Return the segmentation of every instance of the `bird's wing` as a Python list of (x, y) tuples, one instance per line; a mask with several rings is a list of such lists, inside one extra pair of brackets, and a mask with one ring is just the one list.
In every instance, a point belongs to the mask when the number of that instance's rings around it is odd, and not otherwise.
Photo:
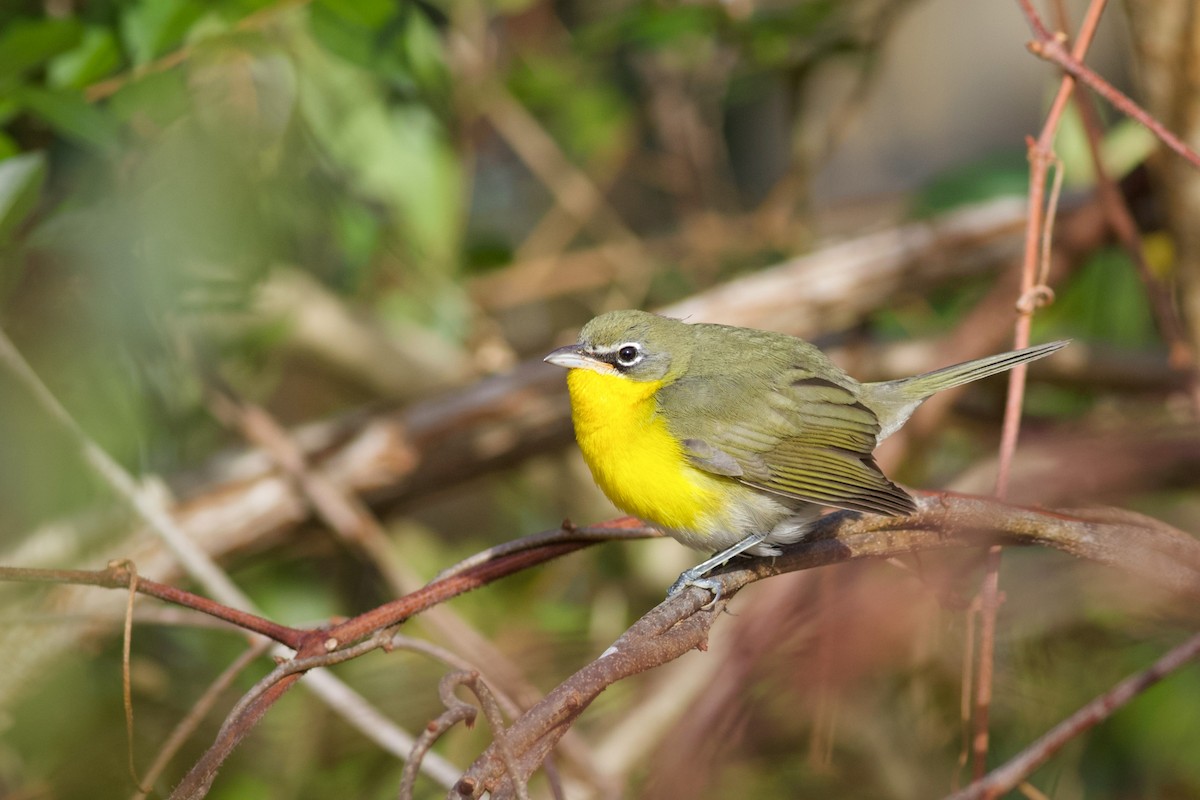
[(820, 376), (791, 377), (781, 386), (765, 393), (765, 402), (751, 404), (734, 415), (704, 425), (704, 435), (683, 437), (683, 445), (690, 462), (699, 469), (733, 478), (761, 490), (818, 504), (889, 515), (904, 515), (916, 509), (912, 497), (882, 474), (872, 454), (881, 427), (875, 413), (858, 401), (851, 390)]

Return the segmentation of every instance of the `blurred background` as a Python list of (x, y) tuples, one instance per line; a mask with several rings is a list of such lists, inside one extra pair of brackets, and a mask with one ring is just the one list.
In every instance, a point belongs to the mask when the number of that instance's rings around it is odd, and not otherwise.
[[(562, 374), (539, 360), (602, 310), (636, 307), (805, 335), (862, 380), (899, 377), (1010, 346), (1027, 177), (1024, 137), (1037, 135), (1059, 75), (1024, 49), (1030, 34), (1017, 4), (922, 0), (611, 2), (336, 0), (7, 0), (0, 11), (0, 327), (78, 426), (167, 506), (271, 619), (307, 625), (376, 607), (473, 552), (571, 520), (589, 524), (618, 514), (595, 489), (572, 443)], [(947, 552), (778, 577), (746, 589), (716, 627), (708, 650), (612, 687), (583, 717), (558, 763), (571, 797), (930, 798), (965, 783), (961, 698), (980, 554)], [(1056, 302), (1036, 315), (1034, 340), (1072, 336), (1074, 347), (1034, 367), (1011, 497), (1048, 506), (1117, 505), (1200, 531), (1200, 437), (1181, 362), (1171, 363), (1139, 271), (1104, 221), (1083, 111), (1070, 107), (1055, 142), (1065, 183), (1050, 264)], [(0, 671), (0, 795), (11, 798), (130, 797), (119, 673), (123, 592), (2, 585), (4, 669)], [(1050, 551), (1005, 555), (992, 729), (996, 764), (1197, 627), (1196, 607), (1138, 579)], [(497, 689), (527, 704), (602, 652), (698, 556), (670, 540), (603, 545), (483, 588), (406, 627), (478, 664)], [(78, 441), (5, 359), (0, 366), (0, 564), (93, 570), (127, 556), (146, 577), (195, 587), (80, 452)], [(1035, 772), (1031, 782), (1052, 798), (1200, 797), (1200, 673), (1193, 667), (1173, 676)], [(235, 753), (211, 789), (214, 798), (394, 797), (402, 764), (310, 694), (292, 691)], [(1143, 232), (1148, 271), (1170, 285), (1200, 334), (1200, 257), (1194, 172), (1138, 126), (1096, 103), (1102, 165), (1125, 195)], [(1186, 2), (1133, 1), (1107, 9), (1087, 63), (1195, 144), (1200, 141), (1194, 15)], [(144, 770), (167, 734), (246, 645), (237, 633), (143, 598), (133, 639), (134, 759)], [(997, 379), (928, 405), (880, 454), (889, 472), (908, 486), (991, 493), (1005, 384)], [(370, 654), (334, 672), (410, 732), (439, 714), (440, 661), (404, 651)], [(331, 526), (260, 446), (282, 430), (328, 481), (370, 504), (381, 525)], [(272, 665), (263, 657), (233, 683), (155, 785), (163, 796), (214, 737), (226, 709)], [(436, 752), (463, 770), (491, 739), (485, 727), (450, 732)], [(446, 789), (424, 777), (416, 796), (442, 796)], [(1074, 31), (1085, 4), (1064, 8)]]

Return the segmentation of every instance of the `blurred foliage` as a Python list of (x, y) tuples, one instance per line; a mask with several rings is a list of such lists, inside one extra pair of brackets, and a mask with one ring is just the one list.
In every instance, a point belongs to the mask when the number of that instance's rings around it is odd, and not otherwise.
[[(812, 77), (832, 61), (867, 74), (877, 61), (885, 20), (905, 3), (886, 0), (698, 3), (373, 0), (97, 0), (84, 3), (13, 0), (0, 6), (0, 324), (84, 429), (135, 475), (173, 475), (240, 441), (214, 420), (204, 397), (214, 375), (287, 422), (325, 415), (374, 399), (409, 401), (515, 363), (604, 305), (656, 306), (796, 252), (810, 238), (807, 218), (790, 216), (782, 234), (758, 224), (711, 245), (705, 222), (753, 216), (773, 185), (755, 185), (754, 150), (776, 148), (781, 164), (797, 160), (811, 120), (797, 112)], [(950, 786), (957, 755), (962, 616), (908, 576), (874, 565), (836, 573), (846, 644), (832, 744), (815, 714), (812, 619), (780, 623), (770, 656), (747, 670), (745, 689), (692, 752), (671, 749), (688, 734), (686, 720), (641, 760), (630, 794), (665, 795), (694, 773), (696, 796), (930, 797)], [(1062, 562), (1021, 558), (1006, 583), (1014, 625), (1002, 645), (1008, 670), (996, 712), (997, 755), (1009, 753), (1169, 645), (1189, 621), (1095, 571)], [(547, 689), (607, 646), (692, 556), (670, 542), (604, 548), (519, 575), (450, 604)], [(120, 642), (103, 635), (61, 662), (0, 717), (0, 795), (69, 798), (129, 796), (120, 699)], [(422, 576), (506, 538), (611, 513), (593, 494), (581, 499), (578, 461), (538, 457), (508, 473), (433, 496), (387, 521), (396, 551)], [(310, 697), (293, 691), (235, 754), (213, 787), (212, 798), (394, 797), (400, 766)], [(4, 370), (0, 377), (0, 546), (10, 551), (41, 523), (78, 519), (82, 562), (130, 522), (122, 513), (90, 515), (120, 504), (83, 464), (73, 444)], [(1061, 798), (1200, 795), (1195, 672), (1170, 679), (1042, 772)], [(548, 298), (492, 307), (475, 285), (516, 261), (607, 244), (610, 236), (560, 208), (518, 144), (558, 151), (593, 180), (641, 246), (687, 231), (688, 254), (678, 262), (643, 253), (643, 264), (612, 263), (551, 298), (553, 273), (539, 272)], [(319, 530), (301, 529), (233, 560), (233, 577), (272, 618), (302, 624), (361, 611), (389, 598), (376, 569)], [(241, 652), (241, 638), (175, 623), (137, 626), (133, 661), (137, 762), (144, 765), (211, 679)], [(1038, 320), (1039, 331), (1142, 351), (1157, 346), (1157, 333), (1134, 270), (1124, 255), (1109, 248), (1092, 254)], [(382, 391), (358, 365), (341, 362), (300, 321), (312, 307), (279, 288), (295, 272), (312, 277), (322, 296), (421, 368)], [(438, 663), (396, 652), (339, 666), (339, 674), (410, 731), (437, 715)], [(952, 332), (992, 283), (987, 275), (879, 310), (863, 326), (878, 341)], [(1023, 158), (1004, 153), (954, 167), (908, 200), (918, 218), (1026, 188)], [(925, 456), (939, 474), (967, 466), (991, 445), (966, 425), (950, 425)], [(1123, 177), (1145, 158), (1151, 144), (1142, 128), (1116, 121), (1104, 138), (1105, 163)], [(578, 727), (594, 737), (647, 700), (632, 680), (610, 690)], [(1094, 182), (1079, 119), (1069, 116), (1058, 141), (1072, 191)], [(1075, 419), (1108, 399), (1083, 389), (1034, 404), (1037, 413)], [(467, 765), (489, 740), (483, 727), (447, 736), (438, 752)], [(209, 716), (158, 788), (165, 789), (215, 735), (220, 712)], [(541, 135), (518, 143), (499, 131), (510, 99)], [(1169, 488), (1147, 502), (1190, 520), (1197, 510)], [(937, 564), (929, 583), (966, 581), (974, 566)], [(759, 137), (734, 148), (725, 128), (742, 114)], [(224, 708), (268, 668), (264, 660), (227, 691)], [(1152, 239), (1155, 269), (1170, 274), (1171, 243)], [(788, 107), (782, 124), (761, 109), (782, 91)], [(1020, 628), (1053, 607), (1056, 623)], [(813, 168), (792, 162), (780, 185)], [(894, 649), (871, 660), (880, 639)]]

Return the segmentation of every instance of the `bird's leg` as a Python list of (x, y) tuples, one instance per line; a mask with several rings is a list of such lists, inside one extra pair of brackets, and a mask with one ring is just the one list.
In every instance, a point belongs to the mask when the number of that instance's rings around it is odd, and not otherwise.
[(713, 594), (713, 598), (705, 607), (715, 604), (721, 595), (721, 585), (719, 581), (704, 577), (713, 570), (725, 564), (734, 557), (743, 553), (764, 541), (769, 536), (770, 530), (749, 535), (729, 548), (719, 552), (699, 564), (683, 572), (668, 590), (667, 596), (672, 597), (690, 585), (709, 590)]

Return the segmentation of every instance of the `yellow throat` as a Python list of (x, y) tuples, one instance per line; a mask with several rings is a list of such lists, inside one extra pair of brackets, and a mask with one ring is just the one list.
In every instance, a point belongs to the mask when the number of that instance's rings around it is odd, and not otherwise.
[(591, 369), (569, 369), (567, 380), (571, 401), (573, 422), (579, 446), (597, 484), (613, 503), (626, 512), (668, 528), (691, 529), (700, 527), (722, 505), (716, 481), (689, 465), (680, 446), (657, 411), (654, 394), (664, 385), (662, 381), (636, 381), (617, 374), (601, 374)]

